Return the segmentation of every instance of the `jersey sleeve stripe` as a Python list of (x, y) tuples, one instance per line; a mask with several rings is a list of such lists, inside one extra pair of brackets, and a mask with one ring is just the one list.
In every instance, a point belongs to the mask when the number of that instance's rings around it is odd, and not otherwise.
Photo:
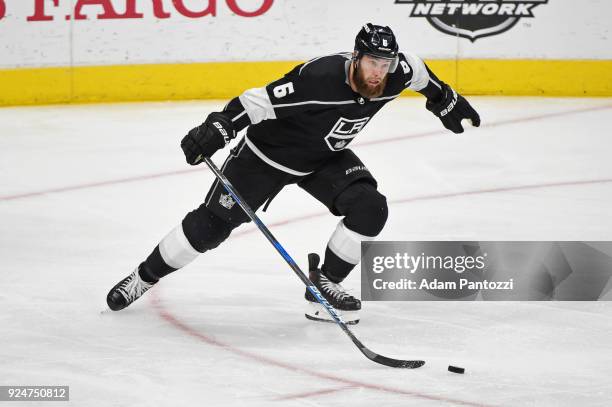
[(252, 124), (257, 124), (264, 120), (276, 119), (276, 115), (268, 94), (265, 88), (254, 88), (246, 91), (238, 97), (244, 108)]
[(430, 76), (427, 69), (425, 64), (422, 59), (415, 55), (410, 53), (403, 53), (412, 71), (412, 76), (411, 81), (407, 87), (415, 91), (419, 91), (426, 87), (430, 80)]
[(236, 122), (238, 120), (243, 116), (248, 113), (247, 112), (245, 109), (244, 111), (233, 118), (232, 117), (232, 122)]

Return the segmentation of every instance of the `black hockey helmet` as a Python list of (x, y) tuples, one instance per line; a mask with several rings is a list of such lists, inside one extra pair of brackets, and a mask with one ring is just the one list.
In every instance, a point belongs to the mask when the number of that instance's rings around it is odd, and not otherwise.
[(398, 56), (399, 48), (394, 34), (388, 26), (385, 27), (367, 23), (360, 30), (355, 39), (355, 60), (359, 60), (364, 54), (368, 54), (377, 58), (388, 59), (392, 61), (389, 72), (394, 72), (398, 63)]

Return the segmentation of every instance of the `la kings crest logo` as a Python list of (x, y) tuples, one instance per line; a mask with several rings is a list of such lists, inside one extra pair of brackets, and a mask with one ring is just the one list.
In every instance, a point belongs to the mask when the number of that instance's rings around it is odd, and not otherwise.
[(506, 32), (516, 25), (521, 18), (534, 18), (533, 10), (540, 5), (547, 4), (549, 0), (395, 0), (395, 4), (408, 4), (412, 5), (410, 17), (424, 17), (433, 27), (442, 32), (450, 35), (466, 38), (473, 42), (480, 38), (497, 35)]
[(230, 194), (220, 194), (219, 204), (229, 210), (230, 209), (234, 206), (236, 202), (235, 201)]
[(325, 142), (332, 151), (339, 151), (345, 148), (365, 126), (371, 117), (367, 117), (359, 119), (348, 119), (341, 117), (334, 125), (332, 129), (325, 138)]

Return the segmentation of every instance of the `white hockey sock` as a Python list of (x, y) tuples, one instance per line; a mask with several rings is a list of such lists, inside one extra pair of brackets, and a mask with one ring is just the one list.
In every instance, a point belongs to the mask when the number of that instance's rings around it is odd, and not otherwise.
[(361, 241), (372, 241), (377, 237), (373, 237), (362, 235), (347, 228), (341, 220), (338, 224), (329, 241), (328, 246), (333, 253), (341, 259), (348, 263), (356, 265), (360, 262), (361, 248)]
[(185, 235), (181, 224), (179, 224), (163, 238), (159, 245), (159, 250), (163, 260), (169, 266), (175, 269), (182, 268), (194, 260), (200, 253), (192, 247)]

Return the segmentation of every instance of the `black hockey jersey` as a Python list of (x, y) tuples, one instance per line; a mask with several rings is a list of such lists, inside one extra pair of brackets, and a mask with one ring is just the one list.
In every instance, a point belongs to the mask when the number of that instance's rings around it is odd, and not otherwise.
[(400, 52), (398, 66), (394, 72), (388, 74), (387, 84), (381, 97), (367, 99), (352, 90), (348, 79), (352, 53), (340, 53), (314, 59), (299, 65), (282, 78), (262, 88), (250, 89), (231, 101), (224, 110), (232, 119), (238, 131), (247, 126), (246, 142), (249, 148), (264, 161), (276, 168), (295, 175), (307, 175), (339, 151), (344, 150), (372, 118), (385, 104), (399, 96), (404, 89), (409, 88), (432, 98), (440, 95), (440, 83), (419, 57)]

